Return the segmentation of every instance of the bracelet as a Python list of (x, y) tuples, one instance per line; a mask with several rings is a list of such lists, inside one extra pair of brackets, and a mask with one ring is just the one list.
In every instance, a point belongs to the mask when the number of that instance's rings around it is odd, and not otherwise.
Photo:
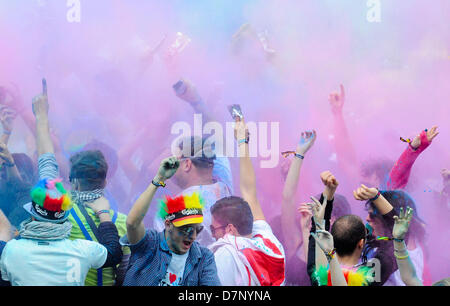
[(300, 154), (296, 153), (295, 152), (295, 157), (297, 157), (303, 160), (304, 158), (304, 156)]
[(379, 198), (380, 194), (381, 195), (380, 191), (378, 191), (377, 195), (374, 197), (368, 200), (372, 202)]
[(164, 187), (167, 185), (162, 181), (158, 182), (154, 182), (152, 179), (152, 184), (156, 186), (157, 187)]
[(404, 240), (405, 239), (393, 238), (381, 236), (377, 236), (376, 239), (377, 240), (393, 240), (397, 242), (403, 242)]
[(332, 261), (330, 260), (333, 259), (335, 255), (336, 251), (335, 247), (333, 250), (327, 253), (326, 252), (326, 256), (328, 260), (328, 261)]
[(408, 254), (404, 256), (398, 256), (398, 255), (394, 253), (394, 256), (398, 259), (405, 259), (409, 257), (409, 254)]
[(107, 213), (109, 214), (111, 212), (108, 210), (101, 210), (97, 212), (94, 214), (98, 217), (100, 214)]
[(242, 139), (238, 141), (238, 144), (247, 143), (248, 144), (249, 143), (249, 139)]

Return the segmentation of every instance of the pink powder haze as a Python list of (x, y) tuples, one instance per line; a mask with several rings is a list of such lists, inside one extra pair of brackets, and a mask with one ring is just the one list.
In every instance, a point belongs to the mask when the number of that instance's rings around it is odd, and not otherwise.
[[(140, 132), (142, 137), (133, 157), (137, 165), (151, 162), (177, 137), (169, 130), (176, 121), (193, 122), (193, 112), (189, 105), (175, 96), (172, 87), (181, 77), (191, 80), (214, 111), (216, 121), (231, 121), (226, 106), (230, 104), (240, 104), (248, 122), (279, 122), (279, 151), (294, 150), (302, 131), (316, 129), (318, 137), (303, 164), (297, 196), (300, 203), (321, 192), (323, 187), (318, 175), (325, 170), (331, 170), (341, 183), (337, 192), (346, 196), (354, 213), (365, 219), (364, 203), (354, 200), (351, 192), (361, 184), (360, 176), (349, 177), (339, 166), (334, 143), (336, 136), (328, 96), (343, 84), (347, 93), (343, 114), (357, 158), (354, 162), (357, 167), (372, 159), (385, 158), (394, 162), (407, 146), (398, 137), (412, 138), (426, 128), (437, 125), (439, 134), (414, 165), (407, 190), (416, 201), (419, 215), (427, 222), (429, 260), (433, 282), (450, 275), (449, 223), (443, 225), (435, 220), (440, 208), (434, 202), (433, 194), (442, 190), (441, 168), (450, 168), (449, 140), (450, 132), (450, 0), (422, 0), (380, 1), (380, 22), (369, 22), (367, 1), (343, 0), (276, 0), (256, 1), (202, 0), (192, 1), (170, 0), (163, 1), (149, 0), (81, 0), (81, 22), (69, 22), (67, 1), (34, 0), (20, 1), (0, 0), (0, 86), (15, 83), (31, 109), (31, 98), (41, 91), (41, 78), (47, 78), (52, 129), (62, 138), (68, 151), (94, 138), (102, 140), (118, 151)], [(280, 166), (283, 159), (280, 155), (278, 167), (260, 169), (259, 157), (254, 159), (260, 200), (268, 220), (280, 214), (283, 182)], [(33, 137), (21, 119), (17, 119), (9, 147), (12, 152), (24, 152), (34, 157), (35, 147)], [(275, 55), (269, 57), (256, 37), (233, 47), (232, 36), (247, 22), (256, 33), (264, 32)], [(181, 52), (168, 61), (164, 54), (175, 39), (178, 31), (192, 39)], [(235, 192), (239, 193), (238, 160), (231, 158)], [(131, 184), (124, 174), (128, 170), (120, 165), (118, 174), (128, 192)], [(118, 204), (121, 211), (127, 213), (131, 205), (127, 202)], [(152, 57), (147, 55), (161, 40), (162, 44)], [(142, 179), (147, 184), (153, 173)]]

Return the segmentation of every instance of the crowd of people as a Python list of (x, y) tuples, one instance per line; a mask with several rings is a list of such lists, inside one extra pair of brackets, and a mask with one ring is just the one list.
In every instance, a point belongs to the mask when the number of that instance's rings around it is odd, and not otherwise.
[[(258, 198), (257, 179), (249, 152), (252, 139), (243, 116), (236, 116), (234, 128), (239, 164), (239, 194), (234, 188), (230, 159), (215, 155), (215, 145), (204, 138), (189, 137), (180, 141), (176, 153), (163, 148), (164, 156), (155, 162), (160, 164), (152, 179), (142, 173), (126, 174), (142, 186), (127, 215), (118, 211), (118, 203), (126, 198), (120, 196), (113, 178), (120, 163), (116, 152), (100, 141), (90, 143), (70, 157), (64, 155), (59, 139), (52, 131), (49, 115), (52, 103), (47, 94), (47, 84), (44, 78), (41, 93), (33, 99), (31, 113), (14, 90), (2, 90), (0, 118), (3, 128), (0, 144), (0, 282), (2, 286), (66, 285), (71, 286), (264, 286), (331, 286), (432, 285), (427, 256), (425, 222), (418, 216), (416, 203), (405, 189), (415, 161), (439, 133), (436, 126), (422, 131), (413, 139), (405, 140), (405, 150), (394, 165), (379, 164), (364, 169), (367, 180), (354, 187), (353, 196), (355, 200), (364, 202), (367, 212), (366, 222), (352, 212), (347, 198), (339, 193), (339, 178), (326, 169), (316, 177), (324, 184), (322, 193), (312, 196), (310, 202), (298, 205), (296, 196), (302, 166), (318, 136), (315, 130), (301, 133), (296, 149), (284, 168), (284, 183), (279, 224), (267, 218)], [(341, 92), (331, 94), (329, 98), (340, 140), (337, 149), (349, 176), (356, 176), (352, 162), (354, 157), (344, 124), (340, 118), (345, 97), (344, 89), (341, 85)], [(13, 120), (20, 115), (35, 136), (37, 168), (32, 158), (22, 153), (10, 154), (7, 143), (13, 130)], [(186, 90), (176, 95), (191, 105), (196, 113), (201, 113), (210, 118), (207, 105), (190, 82), (185, 79)], [(177, 194), (165, 194), (164, 200), (154, 201), (157, 190), (165, 188), (169, 179), (183, 191)], [(445, 204), (450, 200), (450, 171), (443, 169), (442, 174), (445, 187), (438, 199)], [(144, 219), (152, 208), (155, 212), (151, 228), (144, 227)], [(449, 204), (442, 206), (439, 214), (444, 223), (449, 211)], [(436, 285), (446, 285), (450, 281), (446, 279)], [(146, 165), (144, 172), (152, 168)], [(6, 94), (11, 101), (6, 103)]]

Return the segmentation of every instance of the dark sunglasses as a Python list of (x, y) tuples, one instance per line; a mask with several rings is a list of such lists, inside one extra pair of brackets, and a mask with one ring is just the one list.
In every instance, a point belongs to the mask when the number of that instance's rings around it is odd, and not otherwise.
[(179, 234), (185, 236), (185, 237), (189, 237), (193, 235), (194, 231), (195, 231), (198, 236), (204, 227), (200, 225), (197, 226), (184, 226), (177, 228)]

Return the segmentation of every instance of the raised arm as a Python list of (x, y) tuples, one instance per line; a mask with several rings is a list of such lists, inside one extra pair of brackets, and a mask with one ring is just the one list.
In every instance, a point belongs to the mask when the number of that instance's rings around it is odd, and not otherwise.
[(48, 115), (49, 106), (48, 102), (47, 89), (47, 83), (44, 78), (42, 81), (42, 93), (37, 96), (33, 98), (33, 102), (32, 106), (33, 110), (36, 120), (36, 143), (38, 156), (46, 153), (50, 153), (54, 154), (54, 149), (50, 133)]
[[(327, 199), (325, 196), (322, 205), (318, 200), (313, 197), (310, 198), (314, 201), (311, 203), (309, 203), (312, 209), (313, 219), (313, 225), (311, 231), (311, 237), (316, 238), (314, 234), (320, 231), (325, 230), (325, 218), (324, 218), (327, 205)], [(314, 252), (315, 253), (314, 268), (316, 269), (319, 267), (326, 267), (328, 263), (325, 255), (322, 251), (317, 239), (313, 239), (315, 240), (314, 245), (315, 243)]]
[(239, 159), (240, 171), (240, 189), (243, 199), (248, 202), (252, 212), (254, 220), (265, 220), (265, 217), (259, 202), (257, 198), (256, 185), (256, 178), (253, 166), (251, 160), (249, 156), (249, 136), (247, 128), (245, 123), (243, 119), (241, 120), (237, 116), (235, 124), (235, 136), (237, 140), (238, 144)]
[(209, 122), (212, 118), (210, 111), (205, 102), (200, 95), (197, 90), (194, 84), (190, 81), (186, 79), (182, 79), (174, 85), (174, 89), (177, 96), (181, 99), (189, 103), (192, 108), (193, 108), (195, 113), (202, 114), (203, 122)]
[(316, 242), (316, 247), (317, 245), (326, 257), (329, 265), (329, 271), (331, 278), (331, 282), (332, 286), (347, 286), (347, 282), (344, 276), (344, 274), (338, 261), (335, 255), (334, 241), (332, 236), (328, 231), (319, 230), (314, 233), (310, 233), (314, 238)]
[(98, 217), (100, 221), (100, 223), (98, 227), (98, 231), (100, 236), (98, 242), (102, 244), (106, 248), (108, 252), (107, 258), (103, 266), (104, 267), (114, 267), (120, 263), (123, 255), (121, 246), (119, 242), (119, 236), (118, 231), (115, 225), (112, 221), (110, 214), (110, 205), (108, 200), (104, 197), (101, 197), (96, 200), (92, 202), (85, 204), (90, 208), (91, 208)]
[(387, 188), (390, 190), (399, 189), (405, 188), (408, 182), (412, 167), (415, 161), (422, 152), (430, 145), (432, 141), (439, 133), (437, 130), (437, 126), (433, 126), (430, 130), (425, 130), (423, 131), (413, 139), (394, 165), (390, 172), (387, 184)]
[(353, 191), (354, 198), (357, 200), (364, 201), (370, 200), (375, 206), (380, 213), (381, 215), (385, 215), (392, 211), (393, 210), (393, 206), (386, 200), (376, 188), (370, 188), (362, 184), (361, 185), (357, 190)]
[(394, 239), (394, 254), (396, 258), (397, 265), (403, 282), (408, 286), (423, 286), (422, 282), (417, 276), (414, 266), (410, 260), (407, 248), (404, 239), (408, 231), (411, 220), (413, 216), (413, 212), (412, 208), (408, 207), (404, 213), (403, 207), (400, 210), (399, 216), (394, 216), (395, 221), (392, 236)]
[(0, 106), (0, 121), (3, 129), (2, 134), (0, 138), (0, 142), (5, 144), (6, 146), (8, 142), (13, 129), (13, 124), (16, 117), (16, 112), (12, 109), (11, 108), (6, 106), (2, 106), (1, 108)]
[(296, 149), (296, 155), (292, 161), (287, 175), (282, 194), (282, 201), (281, 214), (283, 237), (292, 237), (285, 240), (285, 249), (289, 258), (296, 250), (301, 241), (301, 237), (296, 234), (292, 235), (292, 233), (296, 231), (296, 221), (295, 197), (298, 186), (300, 171), (304, 158), (309, 149), (313, 146), (316, 138), (316, 131), (310, 132), (301, 132), (301, 138)]
[[(335, 192), (339, 183), (330, 171), (325, 171), (321, 173), (320, 177), (325, 187), (321, 197), (320, 201), (311, 196), (313, 202), (307, 204), (310, 205), (313, 217), (313, 222), (311, 222), (311, 228), (310, 232), (314, 233), (318, 230), (324, 230), (329, 231), (330, 227), (330, 221), (332, 213), (334, 197)], [(327, 265), (327, 260), (317, 243), (314, 239), (313, 235), (309, 235), (308, 244), (307, 271), (313, 283), (314, 281), (312, 274), (316, 268), (316, 267), (325, 266)], [(327, 200), (329, 196), (331, 199)]]
[(7, 104), (8, 108), (13, 109), (16, 115), (20, 116), (26, 125), (33, 134), (35, 134), (35, 130), (34, 119), (32, 114), (27, 106), (24, 102), (19, 89), (14, 83), (13, 86), (4, 87), (4, 92), (10, 96), (11, 100)]
[(157, 173), (152, 181), (147, 188), (136, 201), (128, 214), (126, 222), (128, 240), (130, 244), (135, 244), (141, 240), (145, 235), (145, 228), (143, 222), (144, 217), (148, 211), (149, 207), (158, 187), (164, 185), (164, 182), (175, 174), (179, 166), (179, 160), (175, 157), (170, 157), (163, 160)]
[(9, 151), (7, 145), (3, 143), (0, 142), (0, 167), (5, 167), (6, 169), (6, 173), (8, 180), (11, 180), (11, 182), (15, 182), (22, 181), (22, 178), (16, 166), (15, 161), (13, 157)]
[(329, 101), (333, 117), (333, 125), (335, 136), (334, 146), (338, 157), (338, 162), (349, 177), (357, 177), (358, 173), (357, 165), (358, 165), (356, 152), (352, 144), (343, 115), (343, 109), (346, 97), (344, 86), (340, 84), (340, 93), (334, 92), (329, 95)]

